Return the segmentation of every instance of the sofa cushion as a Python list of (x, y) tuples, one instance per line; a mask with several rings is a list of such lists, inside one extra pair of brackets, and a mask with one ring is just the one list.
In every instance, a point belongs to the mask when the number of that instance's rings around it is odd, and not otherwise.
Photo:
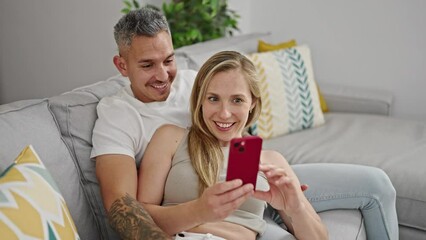
[[(367, 239), (364, 224), (364, 220), (359, 210), (338, 209), (334, 210), (324, 211), (318, 213), (318, 214), (328, 230), (329, 239), (348, 240), (363, 240)], [(264, 219), (266, 222), (266, 231), (261, 237), (256, 239), (263, 240), (296, 240), (296, 238), (291, 234), (287, 232), (287, 228), (280, 218), (277, 212), (273, 210), (273, 208), (268, 205), (264, 213)]]
[(190, 69), (189, 66), (190, 59), (189, 58), (185, 53), (181, 52), (176, 52), (174, 58), (175, 56), (175, 61), (177, 68), (177, 69), (181, 70), (182, 69)]
[[(272, 44), (259, 40), (258, 47), (258, 52), (265, 52), (279, 50), (295, 47), (297, 46), (297, 43), (295, 39), (293, 39), (286, 42), (282, 42), (277, 44)], [(328, 112), (328, 108), (325, 99), (318, 86), (317, 87), (318, 93), (320, 101), (320, 105), (323, 112)]]
[(392, 118), (383, 116), (363, 114), (335, 113), (325, 113), (326, 123), (320, 127), (306, 130), (295, 134), (291, 134), (263, 141), (263, 146), (268, 149), (274, 149), (282, 153), (291, 164), (314, 163), (354, 163), (378, 167), (386, 172), (394, 185), (397, 195), (397, 212), (400, 225), (422, 230), (426, 230), (426, 190), (426, 181), (423, 180), (426, 167), (426, 123)]
[(97, 118), (96, 107), (99, 101), (102, 97), (114, 94), (122, 87), (130, 82), (125, 78), (118, 75), (107, 80), (96, 83), (92, 85), (82, 87), (55, 97), (49, 98), (49, 105), (59, 126), (63, 139), (72, 152), (72, 156), (76, 163), (84, 189), (89, 201), (91, 208), (94, 212), (99, 229), (103, 239), (117, 239), (118, 237), (114, 230), (110, 226), (107, 220), (95, 171), (95, 162), (89, 158), (92, 147), (92, 131)]
[(26, 147), (15, 160), (4, 172), (0, 173), (0, 230), (3, 239), (25, 239), (29, 238), (46, 239), (80, 239), (65, 201), (60, 192), (54, 180), (31, 145)]
[(255, 65), (259, 75), (262, 100), (262, 111), (257, 122), (251, 128), (251, 132), (264, 138), (265, 139), (282, 135), (292, 132), (318, 126), (324, 123), (323, 113), (320, 106), (319, 96), (314, 78), (311, 60), (310, 51), (307, 46), (299, 46), (299, 47), (267, 52), (250, 54), (249, 57)]
[(178, 48), (175, 52), (178, 54), (185, 54), (188, 58), (188, 68), (198, 71), (202, 64), (210, 57), (216, 53), (220, 51), (227, 50), (232, 50), (247, 54), (250, 53), (256, 52), (257, 48), (258, 40), (263, 37), (270, 35), (270, 33), (266, 32), (255, 32), (257, 33), (244, 34), (236, 36), (216, 39)]
[(334, 210), (332, 211), (328, 211), (320, 212), (319, 215), (324, 224), (327, 226), (329, 237), (329, 239), (350, 240), (354, 239), (359, 240), (363, 240), (367, 239), (365, 230), (364, 223), (361, 213), (357, 210)]
[(392, 93), (382, 89), (372, 89), (359, 87), (338, 85), (322, 81), (321, 86), (321, 90), (327, 103), (328, 108), (333, 112), (359, 113), (364, 114), (377, 114), (389, 116), (391, 114), (394, 98)]
[(259, 40), (258, 42), (258, 46), (257, 51), (260, 52), (264, 52), (278, 50), (289, 48), (291, 48), (297, 46), (297, 43), (295, 39), (291, 39), (291, 40), (274, 44), (268, 43), (262, 40)]
[(25, 146), (32, 145), (37, 151), (44, 164), (55, 180), (67, 204), (80, 236), (85, 239), (99, 239), (98, 232), (93, 230), (96, 226), (93, 215), (90, 210), (84, 192), (79, 183), (80, 179), (74, 162), (67, 147), (61, 138), (58, 128), (52, 115), (49, 110), (47, 100), (25, 100), (0, 106), (0, 127), (1, 131), (0, 138), (0, 171), (4, 171), (12, 162)]

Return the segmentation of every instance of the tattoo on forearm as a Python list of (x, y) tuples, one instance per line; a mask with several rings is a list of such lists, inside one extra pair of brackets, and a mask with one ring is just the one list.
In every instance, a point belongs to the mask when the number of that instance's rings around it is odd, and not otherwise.
[(108, 218), (111, 225), (119, 234), (122, 239), (130, 239), (134, 240), (139, 239), (149, 240), (153, 239), (158, 240), (168, 240), (172, 238), (169, 236), (157, 226), (151, 217), (137, 200), (127, 194), (121, 198), (114, 201), (112, 205), (108, 214)]

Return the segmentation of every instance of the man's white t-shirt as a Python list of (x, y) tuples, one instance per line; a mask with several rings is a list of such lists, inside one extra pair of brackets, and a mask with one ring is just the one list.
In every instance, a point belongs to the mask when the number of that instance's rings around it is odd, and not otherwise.
[(108, 154), (123, 154), (135, 158), (138, 165), (152, 136), (158, 127), (165, 124), (174, 124), (184, 128), (189, 127), (191, 122), (189, 108), (190, 97), (195, 77), (197, 72), (190, 70), (179, 70), (172, 85), (170, 94), (166, 101), (158, 102), (144, 103), (135, 98), (130, 86), (126, 86), (115, 95), (101, 99), (97, 107), (98, 118), (95, 124), (93, 132), (92, 141), (93, 146), (91, 154), (91, 158), (101, 155)]

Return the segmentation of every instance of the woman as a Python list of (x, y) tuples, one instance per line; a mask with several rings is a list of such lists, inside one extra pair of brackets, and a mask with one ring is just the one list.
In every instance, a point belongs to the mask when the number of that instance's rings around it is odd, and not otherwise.
[(246, 128), (258, 118), (261, 110), (261, 102), (255, 66), (245, 57), (234, 51), (224, 51), (214, 55), (202, 66), (195, 80), (191, 98), (192, 127), (188, 130), (172, 125), (165, 125), (159, 128), (152, 138), (142, 160), (139, 176), (138, 198), (159, 226), (168, 234), (175, 235), (175, 239), (244, 239), (253, 240), (265, 231), (265, 223), (262, 217), (267, 202), (277, 210), (287, 226), (297, 239), (327, 239), (327, 230), (301, 190), (299, 181), (283, 156), (274, 151), (262, 151), (260, 160), (261, 164), (257, 182), (257, 189), (253, 189), (253, 184), (242, 184), (241, 180), (224, 181), (227, 166), (226, 157), (231, 139), (242, 136)]

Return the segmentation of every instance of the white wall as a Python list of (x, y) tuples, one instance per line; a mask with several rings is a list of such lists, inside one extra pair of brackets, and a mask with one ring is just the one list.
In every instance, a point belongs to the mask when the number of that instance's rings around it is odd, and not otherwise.
[(255, 1), (251, 0), (250, 31), (271, 31), (273, 35), (270, 41), (279, 42), (295, 38), (299, 44), (308, 44), (312, 51), (316, 79), (320, 82), (332, 82), (347, 86), (354, 86), (385, 90), (394, 94), (394, 104), (393, 115), (397, 117), (415, 119), (426, 121), (426, 55), (426, 1), (422, 0), (365, 0), (353, 1), (331, 0), (315, 1), (279, 0), (269, 0)]
[(80, 86), (101, 80), (118, 73), (112, 63), (112, 57), (117, 52), (113, 36), (113, 27), (115, 23), (121, 16), (120, 10), (123, 6), (120, 1), (48, 0), (17, 0), (9, 1), (0, 0), (1, 21), (0, 30), (1, 34), (0, 49), (1, 56), (0, 73), (0, 103), (4, 103), (24, 99), (49, 97)]
[[(422, 94), (426, 87), (426, 27), (422, 26), (426, 23), (426, 0), (398, 0), (352, 1), (330, 0), (317, 1), (275, 0), (229, 0), (229, 6), (241, 15), (240, 26), (243, 33), (258, 31), (270, 31), (274, 34), (268, 41), (277, 42), (294, 38), (301, 44), (308, 44), (312, 51), (315, 73), (318, 82), (333, 82), (349, 86), (355, 86), (386, 90), (393, 93), (395, 97), (394, 116), (426, 121), (426, 94)], [(0, 104), (22, 99), (48, 97), (87, 84), (101, 80), (118, 73), (112, 63), (112, 58), (116, 51), (112, 33), (114, 25), (121, 15), (120, 10), (123, 6), (122, 1), (44, 0), (1, 0), (0, 5)], [(142, 1), (161, 5), (161, 0)]]

